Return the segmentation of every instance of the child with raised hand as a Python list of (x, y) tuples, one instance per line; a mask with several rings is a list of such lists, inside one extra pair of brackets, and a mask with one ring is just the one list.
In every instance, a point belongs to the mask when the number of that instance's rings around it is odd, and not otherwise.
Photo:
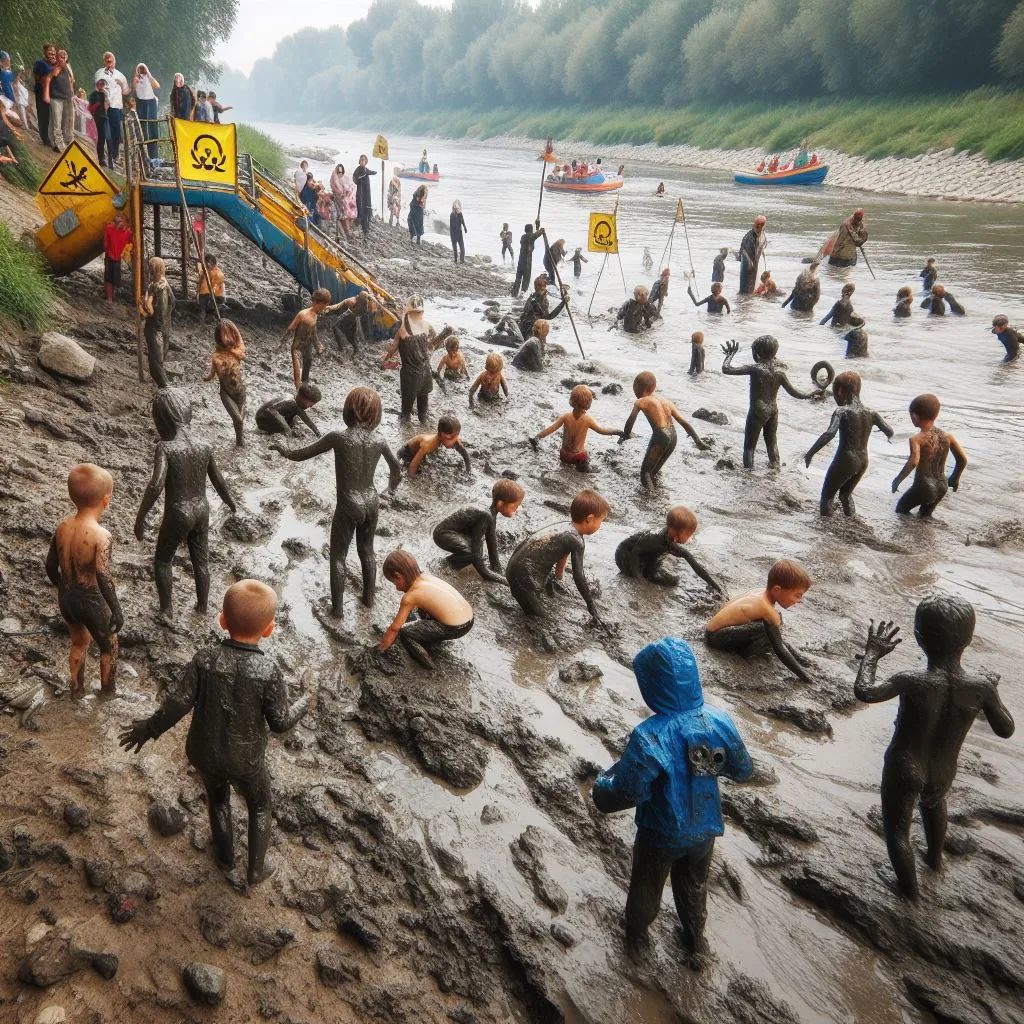
[(461, 424), (457, 417), (451, 414), (446, 414), (439, 418), (436, 432), (418, 434), (409, 439), (397, 453), (398, 458), (407, 465), (410, 477), (416, 474), (425, 458), (442, 448), (454, 449), (462, 456), (467, 474), (472, 472), (469, 455), (460, 438)]
[(699, 308), (702, 304), (707, 306), (707, 311), (712, 314), (720, 314), (723, 310), (727, 313), (731, 313), (731, 308), (729, 303), (722, 293), (723, 287), (720, 282), (716, 282), (711, 285), (710, 294), (698, 301), (692, 290), (692, 283), (688, 284), (687, 292), (694, 306)]
[(595, 396), (587, 385), (576, 385), (569, 396), (570, 411), (563, 414), (547, 427), (529, 439), (531, 445), (537, 450), (539, 440), (553, 433), (560, 428), (563, 432), (559, 459), (564, 463), (574, 466), (579, 472), (591, 472), (591, 467), (588, 453), (585, 446), (587, 432), (591, 430), (606, 436), (622, 436), (622, 431), (601, 427), (589, 413)]
[(507, 399), (509, 392), (509, 387), (503, 372), (504, 366), (504, 360), (499, 354), (492, 352), (486, 357), (484, 370), (479, 374), (471, 387), (468, 398), (470, 407), (474, 408), (474, 396), (479, 392), (480, 399), (488, 402), (497, 401), (502, 391)]
[(164, 364), (171, 341), (173, 313), (176, 301), (166, 277), (166, 265), (162, 258), (154, 256), (149, 259), (150, 281), (139, 307), (140, 312), (144, 318), (144, 334), (147, 350), (149, 371), (152, 379), (159, 389), (168, 385)]
[(510, 258), (514, 263), (515, 257), (514, 251), (512, 247), (513, 235), (509, 228), (509, 224), (505, 221), (499, 234), (499, 237), (502, 244), (501, 257), (504, 264), (505, 253), (507, 252)]
[(729, 602), (712, 617), (705, 628), (705, 643), (714, 650), (748, 656), (772, 650), (782, 663), (802, 681), (810, 682), (811, 678), (806, 669), (811, 665), (802, 654), (783, 640), (781, 632), (782, 617), (775, 605), (788, 609), (801, 602), (812, 581), (801, 565), (789, 559), (780, 559), (770, 568), (765, 589), (751, 591)]
[(294, 726), (308, 710), (310, 694), (290, 704), (285, 681), (275, 659), (266, 656), (259, 645), (274, 629), (277, 604), (276, 594), (267, 584), (244, 578), (226, 590), (219, 624), (231, 637), (197, 652), (180, 678), (169, 686), (160, 708), (150, 717), (138, 720), (120, 733), (120, 746), (136, 753), (150, 740), (156, 740), (191, 711), (192, 715), (185, 748), (188, 761), (196, 768), (205, 785), (215, 858), (219, 866), (229, 870), (236, 861), (229, 794), (232, 784), (246, 802), (248, 811), (248, 884), (256, 885), (275, 873), (266, 863), (272, 819), (272, 793), (266, 755), (268, 729), (281, 734)]
[(526, 494), (521, 485), (512, 480), (501, 478), (492, 485), (492, 501), (489, 509), (465, 507), (448, 516), (433, 529), (433, 540), (437, 546), (450, 553), (446, 559), (453, 568), (460, 570), (472, 564), (484, 580), (508, 585), (501, 573), (501, 564), (497, 546), (496, 519), (498, 515), (508, 518), (515, 516)]
[(90, 463), (74, 466), (68, 476), (68, 492), (77, 512), (63, 520), (56, 527), (46, 559), (46, 570), (49, 581), (58, 588), (58, 603), (61, 614), (68, 626), (71, 639), (69, 666), (72, 695), (84, 691), (86, 659), (90, 642), (94, 640), (100, 651), (100, 674), (102, 691), (114, 692), (114, 673), (118, 651), (117, 634), (124, 620), (111, 575), (112, 541), (110, 533), (99, 524), (109, 504), (113, 488), (113, 479), (109, 471)]
[[(909, 406), (910, 419), (919, 432), (909, 438), (910, 454), (906, 463), (892, 483), (892, 492), (896, 494), (903, 480), (914, 471), (915, 477), (911, 488), (900, 497), (896, 507), (897, 514), (908, 514), (917, 508), (919, 518), (929, 518), (950, 487), (958, 491), (960, 477), (968, 462), (966, 455), (954, 436), (934, 426), (941, 407), (939, 399), (933, 393), (916, 396)], [(947, 481), (945, 477), (945, 464), (951, 450), (954, 457), (954, 468)]]
[(633, 388), (636, 400), (620, 435), (620, 443), (629, 439), (638, 415), (643, 412), (651, 427), (652, 435), (640, 469), (641, 484), (647, 489), (653, 488), (663, 467), (674, 450), (677, 442), (674, 420), (680, 424), (701, 451), (708, 450), (710, 446), (704, 443), (694, 429), (669, 400), (656, 396), (657, 380), (653, 372), (645, 371), (635, 376)]
[(615, 552), (615, 562), (621, 574), (637, 579), (643, 578), (653, 583), (670, 587), (678, 585), (680, 577), (666, 570), (665, 559), (669, 555), (684, 559), (697, 576), (719, 597), (725, 597), (725, 588), (715, 577), (710, 574), (684, 546), (697, 530), (697, 519), (691, 510), (683, 505), (672, 507), (667, 515), (665, 528), (654, 531), (640, 531), (629, 536), (618, 545)]
[(217, 379), (220, 385), (220, 398), (233, 423), (237, 446), (244, 445), (243, 428), (246, 411), (246, 391), (242, 373), (242, 361), (245, 357), (245, 345), (238, 327), (231, 320), (222, 320), (215, 329), (215, 350), (211, 358), (210, 368), (203, 380), (207, 382)]
[(926, 309), (930, 315), (944, 316), (948, 307), (951, 312), (957, 315), (965, 315), (966, 310), (942, 284), (934, 284), (929, 295), (921, 303), (921, 308)]
[(506, 577), (513, 597), (528, 616), (537, 617), (545, 615), (542, 593), (546, 591), (553, 593), (554, 581), (562, 580), (567, 562), (571, 561), (571, 570), (575, 584), (595, 622), (603, 624), (584, 572), (585, 539), (598, 531), (610, 513), (610, 506), (603, 496), (587, 488), (577, 494), (570, 507), (571, 524), (567, 527), (560, 524), (534, 533), (519, 544), (510, 556), (506, 569)]
[(438, 362), (435, 371), (435, 379), (453, 382), (457, 381), (461, 378), (469, 379), (469, 369), (460, 346), (460, 338), (452, 333), (445, 341), (445, 353)]
[(688, 375), (693, 376), (697, 376), (703, 373), (705, 368), (705, 360), (704, 337), (703, 332), (698, 331), (691, 333), (691, 358)]
[(573, 254), (568, 261), (573, 265), (573, 273), (575, 278), (580, 278), (582, 274), (582, 264), (589, 262), (586, 257), (582, 255), (582, 247), (576, 247)]
[(440, 643), (458, 639), (468, 634), (474, 623), (473, 607), (454, 587), (442, 580), (421, 570), (415, 558), (406, 551), (399, 549), (388, 554), (383, 565), (383, 575), (402, 595), (398, 612), (379, 642), (379, 649), (386, 652), (398, 639), (414, 660), (424, 668), (434, 669), (434, 647)]
[(319, 388), (315, 385), (308, 382), (300, 386), (294, 397), (288, 395), (269, 400), (258, 409), (255, 418), (256, 427), (262, 432), (269, 434), (290, 434), (294, 436), (297, 432), (293, 422), (296, 418), (300, 419), (316, 437), (321, 437), (320, 431), (308, 414), (308, 410), (320, 402), (322, 395)]

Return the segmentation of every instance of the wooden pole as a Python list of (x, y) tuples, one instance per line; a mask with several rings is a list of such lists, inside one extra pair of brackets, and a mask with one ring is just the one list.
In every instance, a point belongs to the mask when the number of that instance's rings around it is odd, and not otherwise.
[(141, 308), (143, 297), (143, 269), (144, 225), (141, 198), (141, 185), (137, 181), (131, 191), (131, 218), (133, 230), (133, 285), (136, 313), (137, 370), (140, 383), (144, 382), (146, 364), (143, 319)]
[(189, 285), (188, 260), (190, 248), (187, 222), (188, 218), (188, 206), (183, 204), (179, 209), (181, 269), (181, 292), (183, 300), (188, 300)]
[(385, 184), (384, 180), (385, 174), (385, 162), (382, 158), (381, 163), (381, 216), (382, 222), (384, 221), (385, 199)]
[(161, 207), (157, 204), (153, 209), (154, 241), (154, 252), (156, 256), (162, 256), (161, 214)]
[(539, 196), (537, 216), (537, 221), (540, 222), (542, 204), (544, 191), (544, 183), (547, 172), (547, 162), (542, 159), (542, 172), (541, 176)]
[(551, 258), (549, 245), (546, 230), (541, 229), (544, 242), (546, 255), (554, 273), (556, 282), (559, 290), (559, 298), (565, 300), (565, 308), (567, 313), (582, 356), (585, 360), (586, 357), (574, 320), (571, 307), (567, 296), (563, 295), (563, 287), (557, 265)]
[(595, 283), (595, 287), (588, 308), (587, 312), (588, 320), (591, 314), (592, 305), (598, 288), (601, 277), (607, 263), (608, 253), (606, 252), (603, 259), (601, 268), (599, 271), (598, 277)]

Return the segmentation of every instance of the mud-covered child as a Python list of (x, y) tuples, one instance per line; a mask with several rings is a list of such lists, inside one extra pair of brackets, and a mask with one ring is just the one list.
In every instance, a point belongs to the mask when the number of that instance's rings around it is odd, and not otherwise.
[(709, 446), (701, 439), (692, 426), (681, 414), (672, 402), (656, 395), (657, 379), (651, 371), (643, 371), (634, 378), (633, 387), (636, 400), (620, 435), (620, 443), (630, 438), (633, 427), (639, 414), (644, 414), (651, 428), (651, 438), (640, 468), (641, 483), (647, 489), (653, 488), (660, 473), (676, 446), (677, 436), (673, 421), (678, 422), (701, 451), (708, 450)]
[(474, 399), (478, 392), (481, 400), (488, 402), (497, 401), (502, 392), (506, 398), (510, 395), (507, 381), (504, 375), (504, 361), (502, 356), (492, 352), (486, 357), (484, 370), (480, 373), (470, 388), (469, 397), (469, 404), (472, 409), (474, 405)]
[(437, 364), (435, 371), (435, 377), (447, 381), (454, 382), (463, 379), (468, 380), (470, 376), (468, 366), (461, 348), (459, 336), (452, 334), (445, 340), (445, 352)]
[(238, 447), (244, 444), (243, 428), (246, 411), (246, 391), (242, 371), (242, 362), (245, 357), (245, 344), (238, 327), (231, 320), (222, 320), (215, 329), (215, 349), (211, 357), (211, 365), (203, 381), (208, 382), (218, 380), (220, 387), (220, 398), (232, 422)]
[(198, 301), (199, 313), (198, 322), (204, 324), (208, 312), (214, 311), (215, 307), (223, 305), (225, 300), (225, 275), (213, 253), (205, 253), (203, 260), (205, 271), (200, 271), (199, 276)]
[(442, 580), (421, 570), (415, 558), (409, 552), (399, 549), (386, 556), (383, 566), (383, 575), (402, 595), (398, 612), (380, 640), (379, 649), (386, 652), (398, 639), (416, 663), (428, 669), (434, 668), (433, 649), (439, 643), (458, 639), (468, 634), (474, 623), (473, 607), (454, 587)]
[(321, 401), (322, 395), (320, 390), (316, 385), (306, 382), (299, 387), (295, 396), (286, 395), (266, 401), (257, 411), (255, 417), (256, 426), (261, 432), (269, 434), (296, 434), (295, 419), (301, 420), (317, 438), (321, 436), (318, 427), (308, 414), (309, 410)]
[[(968, 462), (966, 455), (954, 436), (936, 427), (935, 423), (941, 408), (940, 400), (932, 393), (917, 396), (909, 405), (910, 419), (919, 432), (909, 438), (910, 453), (906, 463), (892, 482), (892, 492), (896, 494), (902, 481), (914, 471), (915, 477), (910, 489), (901, 496), (896, 507), (897, 514), (908, 514), (917, 508), (919, 518), (929, 518), (950, 487), (958, 491), (960, 478)], [(946, 460), (951, 451), (954, 458), (954, 468), (947, 480), (945, 473)]]
[(275, 869), (266, 863), (272, 819), (272, 794), (266, 754), (268, 729), (281, 734), (294, 726), (304, 715), (311, 699), (309, 694), (290, 704), (285, 680), (275, 659), (266, 656), (259, 644), (274, 630), (277, 602), (275, 592), (266, 584), (247, 578), (232, 585), (225, 593), (219, 624), (231, 637), (197, 652), (181, 676), (170, 685), (159, 710), (147, 718), (138, 720), (120, 733), (120, 746), (137, 753), (149, 740), (156, 740), (191, 711), (192, 715), (186, 742), (186, 756), (205, 784), (215, 858), (220, 868), (231, 869), (235, 860), (230, 794), (232, 784), (246, 802), (248, 813), (248, 884), (256, 885), (272, 875)]
[(992, 325), (992, 332), (1004, 347), (1005, 352), (1004, 363), (1012, 362), (1018, 358), (1021, 342), (1020, 333), (1010, 326), (1009, 320), (1006, 315), (1000, 314), (993, 318)]
[(913, 292), (911, 287), (907, 286), (903, 286), (897, 291), (896, 304), (893, 310), (894, 317), (899, 318), (907, 318), (912, 315), (913, 301)]
[(446, 561), (458, 571), (472, 564), (481, 577), (489, 581), (508, 585), (502, 573), (502, 568), (497, 545), (496, 520), (499, 515), (508, 519), (515, 516), (525, 496), (525, 490), (515, 481), (501, 477), (492, 485), (490, 508), (484, 509), (470, 506), (458, 510), (441, 521), (433, 530), (434, 543), (449, 554)]
[(508, 252), (509, 258), (514, 261), (515, 257), (514, 251), (512, 246), (513, 238), (513, 234), (509, 228), (509, 224), (505, 221), (499, 234), (499, 238), (502, 244), (501, 257), (504, 263), (505, 253)]
[(725, 277), (725, 265), (729, 252), (728, 248), (721, 248), (718, 254), (713, 261), (711, 279), (712, 283), (724, 283)]
[(606, 499), (595, 491), (587, 489), (578, 493), (570, 505), (570, 525), (557, 524), (533, 534), (520, 543), (509, 558), (506, 569), (506, 577), (513, 597), (528, 616), (539, 617), (546, 613), (542, 595), (545, 591), (553, 593), (554, 581), (562, 580), (567, 562), (571, 562), (571, 570), (575, 584), (590, 613), (599, 625), (601, 620), (584, 571), (585, 538), (596, 533), (610, 514), (610, 507)]
[(697, 520), (690, 508), (680, 505), (669, 510), (664, 529), (640, 531), (629, 536), (618, 545), (615, 552), (615, 563), (623, 575), (638, 579), (642, 578), (659, 585), (673, 587), (679, 584), (680, 578), (666, 569), (665, 560), (670, 555), (683, 559), (700, 579), (720, 598), (725, 596), (725, 588), (684, 546), (697, 530)]
[(123, 624), (123, 616), (112, 578), (112, 536), (99, 523), (112, 497), (113, 479), (109, 472), (95, 464), (85, 463), (73, 467), (68, 476), (68, 492), (77, 512), (57, 524), (46, 559), (46, 570), (49, 581), (58, 588), (58, 607), (70, 631), (71, 643), (69, 667), (72, 694), (84, 691), (87, 651), (92, 640), (100, 650), (100, 678), (103, 691), (113, 693), (115, 668), (118, 648), (117, 633)]
[(148, 266), (150, 280), (138, 309), (144, 318), (144, 336), (147, 349), (148, 365), (151, 378), (158, 388), (166, 388), (167, 380), (164, 365), (171, 341), (173, 314), (176, 302), (174, 295), (166, 276), (166, 265), (162, 258), (154, 256), (150, 258)]
[(811, 578), (799, 563), (788, 559), (780, 559), (769, 570), (765, 588), (751, 591), (729, 602), (712, 617), (705, 628), (705, 642), (711, 649), (748, 656), (773, 651), (782, 663), (804, 682), (812, 681), (807, 671), (811, 664), (803, 655), (784, 640), (781, 633), (782, 617), (776, 606), (788, 609), (801, 602), (811, 584)]
[(590, 472), (591, 468), (589, 456), (586, 447), (586, 437), (589, 429), (606, 436), (622, 436), (622, 431), (603, 427), (589, 414), (594, 398), (592, 390), (585, 385), (576, 385), (569, 396), (570, 410), (560, 416), (551, 424), (530, 439), (531, 445), (536, 449), (540, 440), (561, 428), (563, 432), (560, 453), (560, 460), (582, 472)]
[(340, 306), (331, 307), (331, 294), (327, 289), (319, 288), (312, 293), (310, 306), (299, 311), (289, 325), (281, 340), (282, 345), (291, 337), (291, 357), (296, 391), (309, 378), (314, 356), (323, 354), (324, 347), (318, 336), (317, 325), (319, 316)]
[(691, 333), (691, 359), (688, 374), (691, 376), (697, 376), (703, 373), (705, 368), (705, 360), (704, 337), (703, 332), (698, 331)]
[(469, 454), (461, 441), (461, 422), (453, 415), (449, 414), (439, 417), (436, 432), (418, 434), (409, 439), (397, 452), (398, 459), (408, 466), (409, 476), (416, 475), (425, 458), (437, 452), (440, 448), (453, 449), (461, 455), (467, 474), (472, 472)]
[(586, 257), (582, 255), (582, 247), (576, 247), (573, 254), (568, 260), (573, 266), (573, 272), (574, 278), (580, 278), (582, 274), (582, 264), (589, 262)]
[(701, 300), (697, 299), (692, 289), (692, 284), (688, 286), (688, 294), (695, 308), (705, 304), (709, 313), (719, 315), (724, 311), (731, 314), (730, 304), (723, 294), (723, 286), (720, 282), (716, 282), (711, 285), (710, 294)]

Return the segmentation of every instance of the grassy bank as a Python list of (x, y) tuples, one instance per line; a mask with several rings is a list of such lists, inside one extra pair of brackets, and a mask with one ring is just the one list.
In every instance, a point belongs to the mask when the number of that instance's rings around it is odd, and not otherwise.
[(16, 142), (11, 148), (18, 163), (14, 164), (6, 163), (0, 164), (0, 174), (11, 184), (31, 192), (35, 191), (43, 180), (44, 172), (35, 162), (24, 144)]
[(7, 225), (0, 221), (0, 320), (7, 319), (27, 328), (40, 329), (49, 324), (56, 292), (54, 284), (46, 272), (42, 256), (21, 246)]
[(285, 154), (281, 146), (272, 138), (266, 134), (246, 124), (237, 124), (237, 143), (240, 152), (248, 153), (275, 177), (281, 177), (284, 173), (286, 162)]
[[(453, 138), (510, 135), (584, 140), (597, 144), (626, 144), (691, 145), (706, 149), (758, 147), (770, 152), (793, 148), (806, 138), (813, 146), (871, 158), (890, 156), (907, 157), (948, 148), (980, 154), (991, 161), (1024, 157), (1024, 92), (1006, 92), (989, 88), (949, 97), (803, 102), (771, 106), (763, 103), (728, 106), (692, 106), (678, 109), (610, 107), (582, 110), (567, 107), (535, 111), (517, 109), (393, 112), (356, 118), (363, 127)], [(346, 115), (336, 121), (339, 127), (353, 127), (353, 117)]]

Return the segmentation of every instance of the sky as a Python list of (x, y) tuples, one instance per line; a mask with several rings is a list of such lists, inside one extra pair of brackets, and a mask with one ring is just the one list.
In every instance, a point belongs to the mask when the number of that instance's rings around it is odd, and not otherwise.
[[(238, 17), (232, 37), (219, 46), (215, 54), (215, 59), (247, 74), (257, 58), (270, 56), (279, 40), (306, 27), (326, 28), (338, 24), (346, 25), (365, 16), (372, 0), (305, 0), (293, 6), (280, 0), (240, 0)], [(419, 0), (423, 4), (439, 7), (450, 7), (450, 0)]]

